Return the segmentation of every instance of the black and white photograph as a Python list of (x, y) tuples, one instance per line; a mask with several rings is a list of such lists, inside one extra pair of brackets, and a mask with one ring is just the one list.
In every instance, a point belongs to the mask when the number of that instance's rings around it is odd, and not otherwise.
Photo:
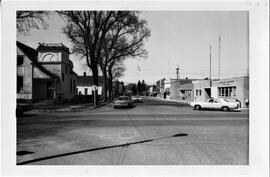
[[(4, 96), (2, 91), (2, 97), (9, 98), (14, 105), (9, 119), (13, 119), (13, 138), (14, 147), (12, 151), (14, 166), (21, 168), (30, 167), (46, 167), (50, 166), (67, 168), (67, 166), (99, 167), (155, 167), (163, 166), (186, 167), (239, 167), (248, 168), (257, 160), (263, 159), (269, 144), (267, 139), (265, 148), (259, 147), (269, 135), (269, 115), (256, 112), (268, 110), (269, 93), (263, 95), (268, 88), (259, 87), (262, 81), (260, 69), (255, 64), (262, 66), (268, 62), (265, 58), (265, 41), (254, 40), (254, 28), (253, 22), (256, 15), (252, 15), (251, 10), (238, 8), (226, 9), (218, 8), (214, 9), (188, 9), (174, 8), (174, 3), (160, 3), (161, 8), (145, 8), (142, 1), (142, 8), (131, 6), (120, 5), (118, 10), (111, 1), (112, 6), (96, 4), (82, 7), (75, 2), (69, 2), (68, 7), (45, 8), (32, 2), (27, 9), (27, 3), (21, 8), (14, 4), (12, 21), (15, 33), (11, 41), (13, 56), (6, 54), (12, 62), (12, 77), (4, 80), (14, 82), (13, 97)], [(256, 8), (268, 6), (268, 2), (258, 1), (245, 4), (256, 12)], [(260, 27), (257, 31), (258, 39), (269, 36)], [(269, 164), (268, 160), (262, 160), (261, 175), (266, 173), (265, 165)], [(253, 152), (256, 147), (264, 149), (255, 157)], [(260, 50), (261, 44), (262, 54), (254, 57), (256, 49)], [(252, 137), (259, 137), (263, 131), (266, 135), (263, 139)], [(265, 127), (253, 122), (262, 121)], [(262, 27), (267, 20), (263, 19), (260, 23)], [(234, 172), (222, 170), (229, 175)], [(79, 8), (69, 8), (73, 4)], [(2, 78), (2, 88), (6, 87)], [(264, 12), (261, 16), (267, 16)], [(7, 68), (7, 64), (1, 65)]]

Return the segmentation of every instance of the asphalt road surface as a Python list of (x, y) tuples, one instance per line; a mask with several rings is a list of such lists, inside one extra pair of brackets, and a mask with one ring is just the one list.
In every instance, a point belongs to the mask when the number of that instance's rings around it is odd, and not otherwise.
[(248, 110), (226, 112), (218, 111), (198, 111), (194, 110), (186, 104), (163, 100), (159, 98), (149, 97), (143, 97), (143, 103), (137, 103), (135, 107), (131, 109), (113, 109), (113, 105), (111, 104), (92, 110), (64, 111), (66, 112), (53, 111), (53, 112), (33, 110), (25, 113), (25, 117), (17, 118), (17, 164), (20, 165), (239, 165), (248, 165), (248, 141), (249, 115)]

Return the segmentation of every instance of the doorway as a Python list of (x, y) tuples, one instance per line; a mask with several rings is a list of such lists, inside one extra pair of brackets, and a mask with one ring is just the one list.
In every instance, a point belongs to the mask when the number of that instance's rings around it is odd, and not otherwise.
[(211, 97), (211, 88), (205, 88), (205, 94), (206, 92), (205, 96), (205, 100)]

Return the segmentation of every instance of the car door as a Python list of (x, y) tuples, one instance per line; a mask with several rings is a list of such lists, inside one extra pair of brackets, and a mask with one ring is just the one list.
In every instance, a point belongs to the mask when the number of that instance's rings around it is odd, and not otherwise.
[(207, 109), (211, 109), (213, 106), (213, 99), (208, 99), (207, 101), (203, 103), (202, 107)]
[(223, 106), (222, 105), (219, 99), (215, 99), (213, 102), (213, 106), (212, 104), (213, 109), (219, 109)]

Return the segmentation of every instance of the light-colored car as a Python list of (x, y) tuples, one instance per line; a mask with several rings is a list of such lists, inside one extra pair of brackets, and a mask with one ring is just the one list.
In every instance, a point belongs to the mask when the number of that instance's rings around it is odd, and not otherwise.
[(215, 109), (219, 110), (228, 111), (234, 109), (238, 109), (238, 107), (239, 107), (237, 103), (229, 102), (228, 100), (221, 98), (213, 99), (215, 98), (209, 98), (207, 101), (203, 102), (191, 102), (190, 104), (193, 108), (197, 110), (204, 109)]
[(141, 99), (140, 95), (135, 95), (137, 96), (132, 96), (132, 101), (135, 102), (142, 102), (142, 97)]
[(126, 96), (121, 96), (116, 100), (114, 102), (114, 108), (118, 108), (122, 107), (129, 108), (133, 107), (133, 102), (131, 98), (132, 97)]

